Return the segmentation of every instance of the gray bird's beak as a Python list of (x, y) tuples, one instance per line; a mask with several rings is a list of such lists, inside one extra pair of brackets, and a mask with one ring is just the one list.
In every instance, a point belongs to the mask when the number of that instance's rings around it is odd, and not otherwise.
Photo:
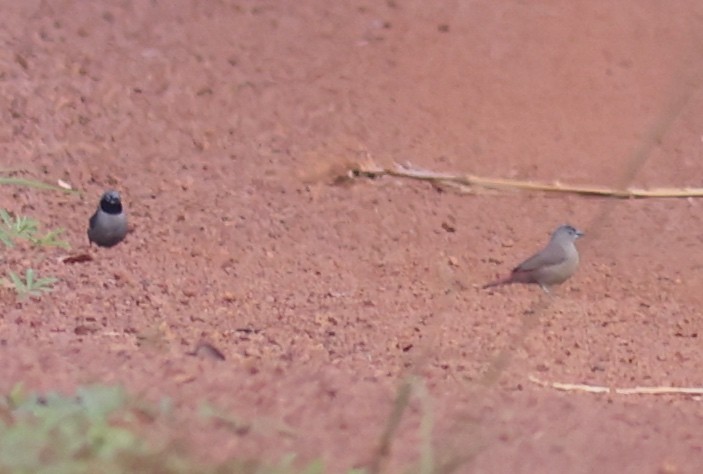
[(577, 230), (576, 233), (577, 238), (583, 237), (586, 234), (583, 231)]

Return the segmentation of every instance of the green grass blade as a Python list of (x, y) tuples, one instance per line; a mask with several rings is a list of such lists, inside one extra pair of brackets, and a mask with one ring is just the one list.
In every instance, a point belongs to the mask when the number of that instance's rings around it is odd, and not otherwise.
[(0, 185), (12, 185), (24, 187), (28, 187), (37, 189), (58, 191), (73, 194), (79, 194), (79, 190), (68, 189), (55, 185), (53, 185), (39, 181), (21, 178), (8, 177), (0, 176)]

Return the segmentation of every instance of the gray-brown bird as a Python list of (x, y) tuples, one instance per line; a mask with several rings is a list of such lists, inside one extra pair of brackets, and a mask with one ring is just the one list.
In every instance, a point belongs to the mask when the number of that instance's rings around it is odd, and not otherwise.
[(579, 263), (579, 255), (574, 242), (585, 234), (571, 225), (562, 225), (554, 231), (548, 244), (540, 251), (514, 268), (508, 277), (484, 285), (483, 289), (502, 285), (515, 283), (538, 284), (545, 292), (549, 294), (549, 287), (563, 283), (577, 271)]

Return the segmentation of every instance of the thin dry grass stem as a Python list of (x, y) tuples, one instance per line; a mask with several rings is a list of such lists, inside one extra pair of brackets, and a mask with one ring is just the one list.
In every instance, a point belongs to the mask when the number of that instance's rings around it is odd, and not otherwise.
[(678, 198), (703, 197), (703, 188), (692, 187), (647, 189), (632, 187), (622, 189), (593, 185), (569, 185), (558, 182), (548, 183), (535, 181), (482, 177), (474, 175), (463, 174), (442, 173), (416, 168), (408, 164), (404, 165), (396, 164), (394, 169), (382, 168), (371, 161), (367, 160), (351, 170), (353, 176), (360, 177), (377, 178), (383, 176), (391, 176), (431, 182), (433, 185), (453, 188), (465, 193), (478, 193), (478, 188), (489, 190), (510, 190), (555, 193), (566, 193), (591, 196), (599, 196), (621, 198)]
[(420, 422), (420, 429), (421, 445), (419, 474), (431, 474), (434, 470), (434, 452), (432, 442), (432, 435), (434, 424), (433, 409), (429, 393), (422, 379), (414, 376), (409, 376), (404, 379), (397, 392), (392, 411), (389, 417), (368, 471), (371, 474), (379, 474), (383, 471), (389, 457), (394, 439), (403, 416), (410, 402), (413, 393), (421, 403), (422, 415)]
[(678, 387), (664, 386), (642, 387), (622, 388), (592, 385), (586, 384), (577, 384), (558, 382), (550, 382), (544, 381), (530, 374), (527, 378), (532, 382), (543, 387), (552, 388), (563, 391), (577, 391), (591, 393), (603, 393), (627, 395), (639, 394), (642, 395), (664, 395), (669, 394), (682, 395), (703, 395), (703, 387)]
[(432, 441), (433, 430), (434, 426), (434, 413), (431, 399), (426, 386), (421, 379), (417, 379), (415, 385), (416, 396), (420, 400), (422, 408), (422, 416), (420, 422), (421, 452), (420, 453), (420, 474), (433, 474), (435, 465), (435, 459)]
[(76, 190), (70, 189), (60, 186), (56, 186), (35, 180), (5, 176), (0, 176), (0, 185), (11, 185), (38, 189), (59, 191), (69, 193), (80, 193)]
[(510, 363), (511, 357), (515, 350), (520, 347), (531, 330), (539, 324), (539, 315), (545, 311), (551, 303), (553, 297), (545, 294), (541, 294), (539, 299), (531, 305), (530, 309), (526, 310), (521, 319), (521, 325), (517, 332), (510, 338), (510, 342), (493, 358), (489, 361), (487, 369), (480, 381), (485, 386), (491, 386), (495, 384), (500, 376)]
[(386, 426), (379, 441), (377, 450), (371, 461), (369, 468), (369, 474), (380, 474), (389, 456), (394, 438), (401, 421), (404, 413), (408, 406), (413, 384), (412, 377), (403, 381), (397, 392), (392, 411), (386, 423)]

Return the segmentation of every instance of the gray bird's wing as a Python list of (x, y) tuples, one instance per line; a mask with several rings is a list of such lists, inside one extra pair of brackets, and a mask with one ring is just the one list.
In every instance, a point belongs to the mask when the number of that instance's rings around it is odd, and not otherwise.
[(98, 216), (98, 212), (97, 211), (90, 217), (89, 222), (89, 227), (90, 229), (94, 228), (97, 223)]
[(516, 267), (512, 272), (523, 272), (530, 271), (549, 266), (555, 265), (561, 263), (567, 259), (566, 251), (564, 250), (563, 246), (550, 244), (541, 251), (526, 260)]

